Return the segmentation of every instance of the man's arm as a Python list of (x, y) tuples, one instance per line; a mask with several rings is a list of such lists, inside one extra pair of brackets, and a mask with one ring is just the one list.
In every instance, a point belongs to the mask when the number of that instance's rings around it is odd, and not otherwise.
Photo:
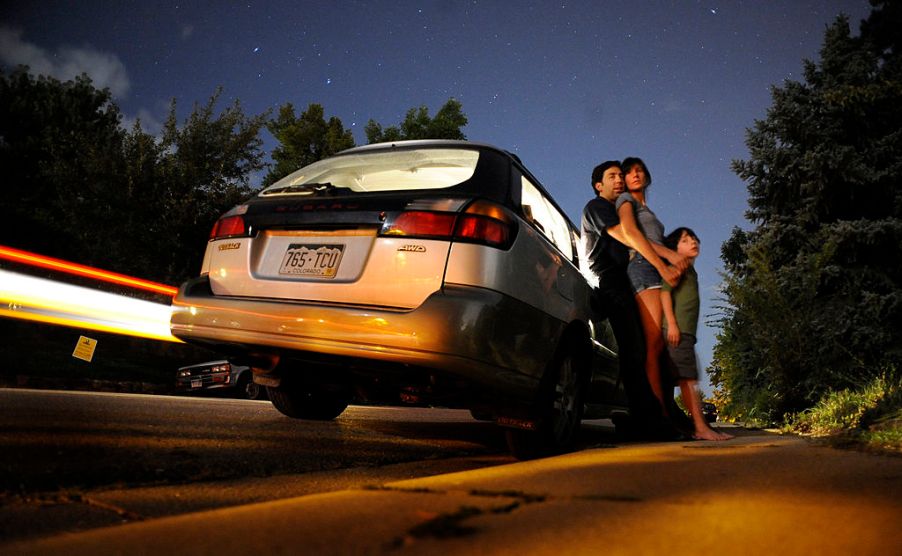
[(648, 240), (638, 227), (632, 207), (629, 203), (624, 203), (617, 211), (620, 220), (620, 224), (606, 228), (609, 235), (618, 241), (640, 253), (644, 258), (650, 262), (661, 275), (663, 280), (672, 286), (677, 286), (681, 273), (678, 269), (668, 266), (657, 253)]

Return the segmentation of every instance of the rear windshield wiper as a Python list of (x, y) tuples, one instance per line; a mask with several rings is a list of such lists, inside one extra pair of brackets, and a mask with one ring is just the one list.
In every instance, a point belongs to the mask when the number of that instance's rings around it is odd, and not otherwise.
[(350, 187), (336, 186), (328, 182), (320, 183), (307, 183), (292, 185), (288, 185), (272, 189), (265, 191), (264, 195), (290, 193), (294, 193), (302, 195), (312, 195), (321, 196), (337, 192), (346, 193), (350, 191)]

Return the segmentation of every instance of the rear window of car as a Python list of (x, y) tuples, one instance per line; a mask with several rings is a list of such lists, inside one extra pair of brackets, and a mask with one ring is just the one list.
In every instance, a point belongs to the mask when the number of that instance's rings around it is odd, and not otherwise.
[(387, 151), (377, 151), (343, 155), (319, 161), (298, 170), (261, 191), (260, 196), (289, 195), (309, 195), (342, 189), (360, 193), (449, 188), (468, 180), (474, 175), (480, 151), (468, 149), (399, 149)]

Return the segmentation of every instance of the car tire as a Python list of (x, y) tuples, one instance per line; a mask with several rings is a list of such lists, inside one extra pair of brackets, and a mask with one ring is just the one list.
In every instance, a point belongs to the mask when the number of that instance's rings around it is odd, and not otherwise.
[(248, 371), (240, 375), (236, 385), (236, 389), (239, 397), (244, 399), (255, 400), (265, 399), (266, 392), (264, 387), (253, 382), (251, 373)]
[(532, 459), (563, 452), (571, 448), (581, 425), (585, 387), (585, 377), (580, 371), (583, 366), (576, 350), (570, 347), (555, 358), (554, 362), (540, 385), (540, 390), (536, 406), (536, 430), (511, 429), (507, 431), (507, 443), (512, 454), (519, 459)]
[(284, 415), (292, 418), (325, 421), (335, 419), (346, 409), (350, 402), (350, 397), (341, 389), (334, 390), (312, 385), (293, 385), (289, 383), (276, 387), (266, 387), (268, 397), (275, 408)]

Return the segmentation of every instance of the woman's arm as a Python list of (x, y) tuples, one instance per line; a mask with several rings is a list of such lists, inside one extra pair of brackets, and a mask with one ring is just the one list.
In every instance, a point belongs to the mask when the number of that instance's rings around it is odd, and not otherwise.
[(620, 221), (619, 225), (607, 228), (608, 233), (615, 239), (639, 252), (644, 258), (650, 262), (661, 275), (663, 280), (673, 286), (678, 283), (681, 273), (678, 269), (667, 265), (657, 253), (652, 245), (638, 227), (635, 217), (633, 208), (630, 203), (623, 203), (617, 210)]
[(677, 267), (678, 270), (682, 273), (689, 267), (691, 263), (690, 259), (659, 243), (649, 240), (650, 244), (658, 255), (663, 259), (667, 260), (671, 264)]

